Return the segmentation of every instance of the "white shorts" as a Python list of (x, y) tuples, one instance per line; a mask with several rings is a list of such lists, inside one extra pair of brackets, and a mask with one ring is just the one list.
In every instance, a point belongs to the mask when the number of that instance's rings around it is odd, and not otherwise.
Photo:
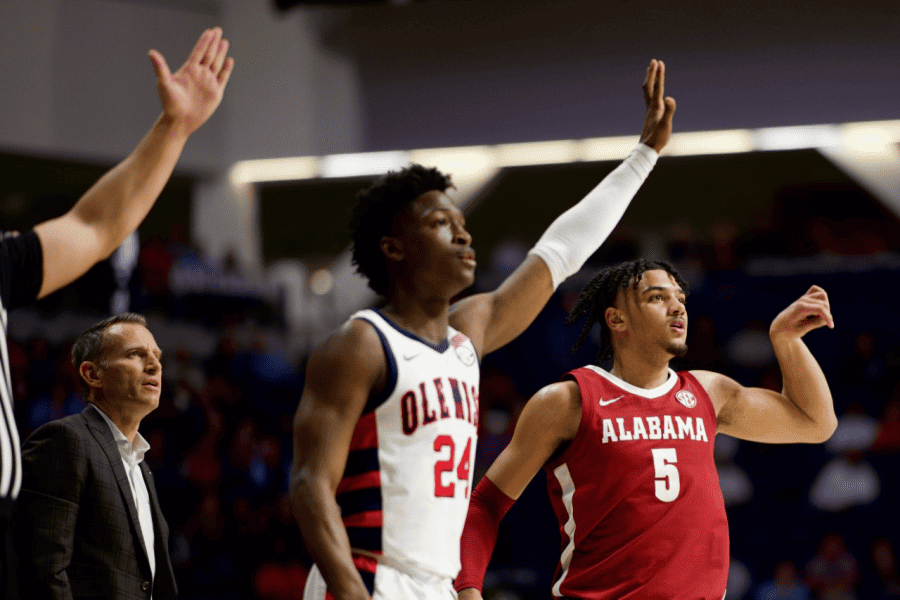
[[(373, 600), (456, 600), (457, 596), (450, 578), (435, 576), (414, 576), (383, 564), (378, 564), (375, 570)], [(308, 576), (303, 592), (302, 600), (326, 600), (327, 586), (317, 566), (313, 565)]]

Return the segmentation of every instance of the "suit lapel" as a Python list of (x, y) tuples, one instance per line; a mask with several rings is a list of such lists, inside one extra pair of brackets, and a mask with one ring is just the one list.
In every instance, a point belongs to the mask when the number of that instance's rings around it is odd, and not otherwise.
[(159, 504), (152, 473), (146, 461), (142, 461), (139, 466), (143, 474), (145, 483), (147, 488), (154, 521), (154, 528), (157, 533), (166, 533), (162, 531), (162, 525), (165, 521)]
[(172, 597), (177, 597), (176, 587), (172, 565), (168, 550), (168, 528), (159, 504), (152, 472), (145, 461), (141, 461), (140, 466), (148, 491), (153, 519), (155, 536), (156, 572), (154, 579), (154, 594), (161, 593), (167, 590)]
[(85, 417), (92, 432), (107, 458), (127, 508), (133, 530), (137, 536), (136, 553), (142, 555), (149, 570), (149, 560), (146, 550), (146, 545), (142, 532), (133, 493), (123, 464), (123, 460), (112, 432), (97, 408), (89, 404), (81, 414)]

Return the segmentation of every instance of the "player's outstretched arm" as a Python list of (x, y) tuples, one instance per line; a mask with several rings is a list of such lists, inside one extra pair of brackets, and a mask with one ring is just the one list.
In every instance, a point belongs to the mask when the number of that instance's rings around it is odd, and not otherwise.
[(229, 43), (222, 38), (222, 29), (214, 28), (202, 34), (188, 59), (177, 72), (171, 73), (163, 56), (154, 50), (149, 51), (156, 74), (158, 91), (164, 110), (151, 129), (131, 154), (94, 184), (65, 215), (37, 225), (35, 230), (40, 239), (43, 253), (43, 280), (38, 297), (43, 297), (76, 279), (97, 262), (109, 256), (146, 216), (170, 177), (189, 136), (209, 118), (219, 105), (234, 64), (233, 58), (226, 58)]
[(790, 305), (775, 318), (770, 328), (770, 336), (781, 371), (784, 384), (781, 393), (759, 388), (745, 388), (729, 378), (719, 374), (703, 371), (693, 372), (708, 392), (717, 410), (718, 431), (738, 438), (769, 443), (820, 443), (826, 441), (838, 426), (829, 385), (821, 368), (801, 338), (810, 331), (825, 326), (833, 328), (834, 324), (826, 291), (813, 285), (804, 295)]
[(305, 386), (294, 420), (293, 439), (294, 453), (291, 472), (290, 495), (292, 509), (307, 548), (335, 598), (342, 600), (369, 600), (369, 594), (352, 561), (349, 539), (336, 500), (336, 492), (345, 468), (355, 427), (372, 390), (385, 382), (384, 354), (373, 327), (354, 319), (326, 341), (310, 358)]
[(656, 162), (658, 154), (669, 141), (676, 101), (664, 95), (665, 65), (655, 59), (650, 62), (643, 87), (647, 110), (640, 142), (630, 156), (583, 199), (555, 220), (546, 231), (520, 267), (494, 292), (472, 296), (451, 307), (451, 324), (468, 335), (482, 356), (501, 347), (523, 332), (541, 311), (557, 286), (581, 267), (611, 233)]
[(484, 576), (495, 544), (499, 523), (505, 513), (520, 496), (528, 484), (564, 441), (572, 439), (577, 432), (581, 419), (581, 396), (575, 381), (565, 381), (546, 386), (531, 398), (523, 410), (516, 425), (512, 440), (491, 466), (472, 494), (461, 542), (462, 568), (455, 582), (461, 600), (480, 600)]

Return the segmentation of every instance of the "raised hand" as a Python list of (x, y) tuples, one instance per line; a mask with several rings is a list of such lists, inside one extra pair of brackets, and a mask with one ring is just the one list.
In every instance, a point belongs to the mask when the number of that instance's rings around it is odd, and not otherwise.
[(659, 152), (663, 149), (670, 139), (672, 130), (672, 121), (676, 106), (675, 100), (671, 97), (664, 96), (665, 66), (662, 61), (653, 59), (648, 67), (646, 76), (642, 86), (647, 107), (647, 112), (640, 141)]
[(222, 30), (217, 27), (203, 32), (187, 60), (177, 72), (171, 73), (163, 56), (157, 50), (150, 50), (149, 55), (155, 69), (157, 78), (157, 86), (165, 117), (176, 123), (184, 134), (190, 135), (209, 118), (219, 105), (234, 65), (234, 58), (226, 58), (229, 45), (227, 40), (222, 38)]
[(806, 293), (781, 312), (773, 321), (770, 328), (770, 335), (774, 344), (779, 339), (800, 338), (810, 331), (825, 326), (834, 329), (834, 323), (827, 294), (822, 288), (813, 285)]

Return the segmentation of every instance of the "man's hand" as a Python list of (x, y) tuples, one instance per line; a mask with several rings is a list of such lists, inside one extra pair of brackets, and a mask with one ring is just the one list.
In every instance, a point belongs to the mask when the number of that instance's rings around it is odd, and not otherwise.
[(465, 588), (458, 593), (458, 600), (482, 600), (482, 594), (475, 588)]
[(810, 331), (825, 326), (834, 329), (834, 323), (827, 294), (822, 288), (813, 285), (805, 294), (786, 308), (774, 319), (770, 328), (770, 334), (773, 344), (780, 340), (799, 339)]
[(222, 38), (222, 30), (217, 27), (205, 31), (200, 37), (190, 56), (177, 72), (171, 73), (163, 56), (155, 50), (150, 50), (149, 55), (155, 69), (157, 78), (157, 87), (163, 108), (164, 118), (171, 120), (184, 135), (190, 135), (209, 118), (221, 102), (223, 93), (234, 66), (234, 58), (226, 58), (229, 45), (227, 40)]
[(35, 231), (40, 239), (43, 256), (43, 280), (38, 297), (42, 298), (79, 277), (97, 262), (108, 257), (143, 220), (169, 179), (190, 134), (203, 124), (219, 105), (234, 64), (231, 58), (226, 59), (228, 43), (221, 39), (221, 29), (215, 28), (202, 34), (186, 63), (174, 75), (170, 72), (165, 60), (157, 51), (151, 50), (149, 54), (157, 76), (157, 84), (164, 111), (132, 153), (97, 181), (65, 215), (36, 225)]
[(669, 141), (672, 130), (672, 121), (676, 106), (675, 100), (671, 97), (664, 96), (665, 68), (664, 62), (652, 59), (648, 68), (646, 76), (642, 86), (647, 107), (647, 112), (640, 141), (659, 153)]

